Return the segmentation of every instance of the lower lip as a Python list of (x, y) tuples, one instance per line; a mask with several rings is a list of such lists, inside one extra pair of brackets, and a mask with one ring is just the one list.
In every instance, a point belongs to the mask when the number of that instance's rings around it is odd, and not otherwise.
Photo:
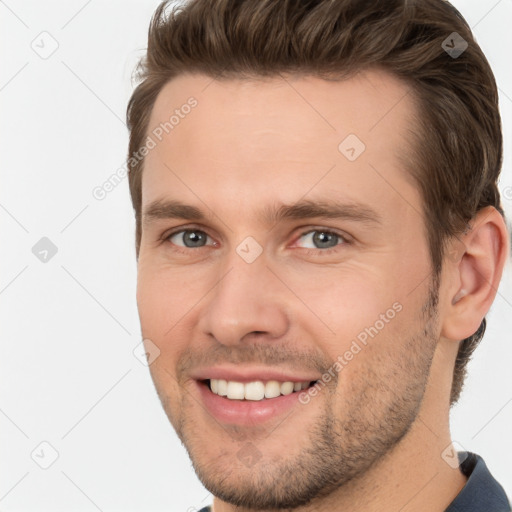
[(212, 414), (215, 419), (222, 423), (245, 426), (260, 424), (284, 414), (299, 403), (299, 399), (300, 391), (270, 399), (264, 399), (259, 401), (243, 400), (233, 400), (214, 394), (210, 389), (208, 383), (196, 381), (203, 402), (208, 411)]

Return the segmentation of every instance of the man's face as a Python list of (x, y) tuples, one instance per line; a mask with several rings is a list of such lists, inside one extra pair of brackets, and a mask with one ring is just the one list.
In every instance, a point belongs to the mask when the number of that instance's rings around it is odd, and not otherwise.
[[(213, 494), (234, 504), (264, 507), (293, 507), (324, 494), (363, 473), (400, 441), (414, 423), (422, 401), (440, 327), (432, 318), (429, 292), (432, 279), (420, 197), (400, 158), (406, 156), (414, 106), (405, 84), (377, 70), (339, 82), (293, 77), (259, 81), (232, 80), (221, 82), (201, 75), (177, 77), (162, 90), (153, 109), (148, 134), (179, 110), (180, 118), (147, 154), (142, 183), (142, 237), (139, 257), (137, 298), (143, 337), (158, 347), (160, 354), (149, 368), (166, 413), (186, 447), (200, 479)], [(176, 201), (202, 211), (201, 218), (185, 208), (176, 208)], [(193, 109), (181, 108), (192, 95), (198, 103)]]

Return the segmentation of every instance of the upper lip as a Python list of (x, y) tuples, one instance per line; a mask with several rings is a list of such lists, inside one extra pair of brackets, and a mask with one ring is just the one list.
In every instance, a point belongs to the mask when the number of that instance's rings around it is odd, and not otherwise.
[(243, 366), (219, 365), (216, 366), (201, 368), (191, 372), (191, 377), (197, 380), (220, 379), (228, 381), (246, 382), (275, 380), (282, 382), (290, 381), (293, 382), (316, 381), (321, 377), (302, 371), (295, 371), (287, 369), (251, 366)]

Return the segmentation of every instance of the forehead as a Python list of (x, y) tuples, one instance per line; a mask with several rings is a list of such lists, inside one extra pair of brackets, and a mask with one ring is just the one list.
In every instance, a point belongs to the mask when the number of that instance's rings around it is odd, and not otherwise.
[[(143, 205), (166, 196), (187, 197), (197, 205), (198, 198), (216, 196), (213, 202), (236, 208), (265, 200), (291, 202), (311, 191), (311, 195), (329, 193), (357, 201), (367, 196), (371, 187), (374, 200), (380, 198), (385, 206), (385, 195), (393, 195), (393, 187), (400, 181), (402, 187), (412, 188), (402, 162), (407, 155), (409, 135), (414, 128), (415, 108), (411, 91), (405, 83), (383, 71), (367, 71), (342, 81), (327, 81), (319, 78), (293, 75), (254, 80), (233, 79), (219, 81), (203, 75), (182, 75), (169, 82), (161, 91), (153, 108), (147, 134), (156, 143), (145, 159), (142, 191)], [(374, 189), (379, 180), (388, 186)], [(415, 195), (415, 190), (408, 190), (407, 194)]]

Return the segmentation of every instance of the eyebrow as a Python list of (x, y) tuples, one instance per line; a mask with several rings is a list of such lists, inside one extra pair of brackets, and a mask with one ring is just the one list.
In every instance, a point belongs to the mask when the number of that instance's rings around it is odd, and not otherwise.
[[(270, 225), (286, 220), (297, 220), (317, 218), (336, 219), (345, 219), (374, 225), (383, 223), (381, 215), (368, 205), (353, 202), (345, 203), (334, 201), (321, 201), (301, 200), (292, 204), (276, 204), (265, 207), (259, 212), (258, 219), (264, 223)], [(196, 221), (212, 220), (215, 215), (210, 209), (207, 214), (195, 206), (189, 205), (177, 200), (166, 200), (160, 199), (152, 202), (144, 209), (142, 221), (146, 226), (158, 220), (171, 219), (180, 219)]]

